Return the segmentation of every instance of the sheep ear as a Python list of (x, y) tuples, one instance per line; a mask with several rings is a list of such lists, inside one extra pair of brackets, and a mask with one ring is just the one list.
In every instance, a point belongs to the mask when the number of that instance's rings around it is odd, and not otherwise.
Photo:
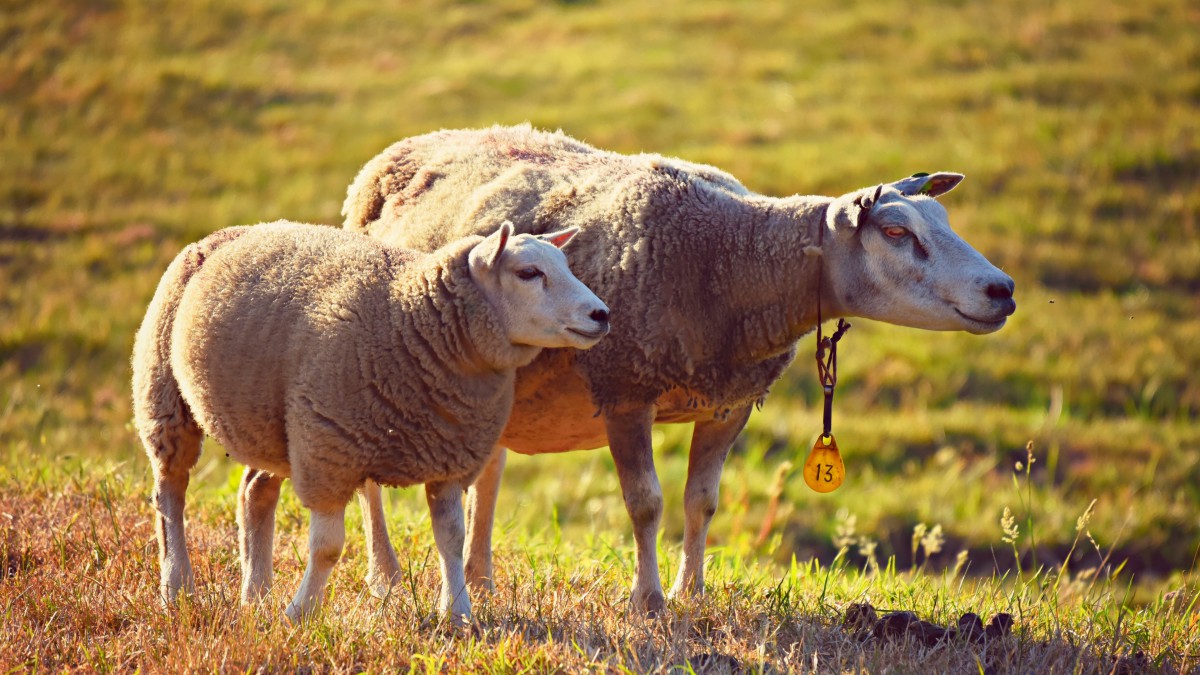
[(922, 172), (895, 182), (891, 185), (907, 197), (922, 194), (935, 198), (950, 191), (958, 185), (964, 178), (963, 174), (947, 172), (926, 173)]
[(488, 237), (486, 258), (490, 267), (497, 266), (503, 253), (509, 239), (513, 232), (513, 224), (509, 221), (504, 221), (497, 231)]
[(855, 220), (858, 227), (862, 227), (868, 220), (872, 209), (879, 200), (883, 186), (882, 184), (875, 187), (872, 193), (869, 188), (862, 191), (855, 199), (853, 203), (858, 209)]
[(551, 233), (547, 233), (539, 236), (538, 238), (553, 245), (558, 248), (562, 248), (574, 238), (580, 231), (578, 227), (573, 227)]

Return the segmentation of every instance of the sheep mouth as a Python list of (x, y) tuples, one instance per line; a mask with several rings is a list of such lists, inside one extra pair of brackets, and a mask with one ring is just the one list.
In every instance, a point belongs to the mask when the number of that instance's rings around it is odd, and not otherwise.
[(1005, 325), (1008, 315), (1004, 315), (997, 319), (983, 319), (969, 315), (954, 307), (954, 311), (961, 317), (973, 323), (985, 328), (987, 333), (998, 330)]
[(576, 328), (569, 327), (565, 330), (590, 340), (597, 340), (603, 337), (609, 332), (607, 328), (591, 332), (584, 331)]

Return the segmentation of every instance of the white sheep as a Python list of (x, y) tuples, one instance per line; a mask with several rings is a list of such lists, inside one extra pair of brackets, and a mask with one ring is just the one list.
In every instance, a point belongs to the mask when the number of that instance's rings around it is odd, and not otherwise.
[[(655, 155), (630, 156), (598, 150), (562, 134), (522, 127), (443, 131), (399, 141), (367, 163), (349, 189), (344, 207), (345, 227), (385, 241), (425, 250), (478, 230), (480, 222), (507, 217), (524, 233), (575, 225), (581, 231), (568, 256), (573, 271), (613, 307), (613, 335), (587, 354), (552, 349), (518, 372), (515, 408), (494, 456), (469, 492), (467, 572), (471, 584), (489, 585), (492, 572), (490, 531), (505, 447), (527, 455), (610, 446), (635, 535), (636, 569), (631, 599), (652, 614), (664, 605), (654, 549), (663, 501), (652, 458), (651, 425), (695, 421), (684, 500), (686, 518), (682, 562), (672, 593), (702, 593), (706, 533), (717, 507), (720, 472), (732, 442), (797, 351), (797, 340), (815, 328), (818, 318), (859, 316), (917, 328), (987, 333), (1000, 329), (1014, 309), (1013, 281), (951, 231), (945, 210), (934, 200), (963, 179), (958, 173), (923, 174), (841, 195), (773, 198), (753, 193), (719, 169)], [(379, 566), (389, 565), (390, 543), (372, 545)], [(377, 523), (381, 513), (377, 495), (371, 508)]]
[(184, 494), (205, 433), (220, 441), (232, 458), (249, 466), (237, 498), (245, 602), (260, 598), (270, 587), (275, 506), (283, 477), (291, 478), (297, 496), (311, 512), (309, 561), (303, 580), (285, 613), (297, 621), (316, 607), (344, 544), (344, 505), (366, 480), (399, 487), (424, 483), (442, 567), (441, 612), (460, 622), (471, 613), (462, 564), (464, 531), (461, 492), (488, 459), (511, 410), (515, 369), (530, 362), (543, 347), (589, 348), (608, 332), (607, 307), (570, 272), (560, 247), (577, 234), (574, 228), (543, 236), (513, 235), (510, 222), (486, 238), (474, 236), (422, 255), (335, 228), (280, 222), (221, 230), (184, 249), (165, 272), (137, 336), (133, 356), (134, 419), (154, 468), (162, 595), (169, 602), (194, 584), (184, 536)]

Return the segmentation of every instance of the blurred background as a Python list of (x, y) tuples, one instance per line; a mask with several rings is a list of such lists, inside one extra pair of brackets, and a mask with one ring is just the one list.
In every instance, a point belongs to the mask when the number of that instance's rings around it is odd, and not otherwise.
[[(1001, 332), (989, 336), (931, 333), (859, 321), (841, 344), (841, 375), (834, 424), (848, 470), (845, 486), (829, 496), (809, 492), (798, 472), (820, 426), (819, 391), (807, 337), (794, 364), (743, 433), (728, 464), (710, 542), (714, 553), (829, 561), (842, 548), (854, 564), (965, 565), (976, 573), (1061, 562), (1077, 539), (1071, 569), (1120, 565), (1140, 589), (1190, 581), (1200, 537), (1200, 253), (1200, 6), (1186, 0), (1115, 0), (714, 2), (703, 0), (320, 2), (7, 1), (0, 13), (0, 462), (40, 466), (49, 483), (61, 472), (108, 472), (120, 480), (145, 482), (149, 469), (130, 423), (128, 361), (134, 332), (162, 271), (182, 246), (220, 227), (284, 218), (337, 225), (345, 189), (363, 163), (396, 139), (437, 129), (530, 122), (614, 151), (663, 153), (718, 166), (765, 195), (837, 194), (922, 171), (962, 171), (968, 179), (942, 200), (958, 233), (1016, 279), (1018, 312)], [(604, 540), (628, 547), (630, 528), (607, 451), (510, 459), (498, 512), (498, 541)], [(657, 459), (667, 501), (663, 538), (667, 565), (676, 564), (689, 427), (658, 427)], [(230, 513), (239, 467), (207, 451), (196, 474)], [(388, 491), (394, 528), (427, 527), (420, 490)]]

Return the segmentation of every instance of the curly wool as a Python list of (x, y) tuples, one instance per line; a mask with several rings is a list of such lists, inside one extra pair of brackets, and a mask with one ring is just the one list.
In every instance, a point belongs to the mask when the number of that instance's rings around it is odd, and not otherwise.
[(534, 351), (508, 343), (500, 320), (468, 272), (468, 253), (481, 237), (457, 241), (430, 254), (414, 254), (356, 234), (326, 227), (279, 222), (221, 230), (184, 250), (165, 274), (137, 337), (134, 356), (134, 397), (136, 422), (154, 453), (170, 452), (153, 438), (160, 424), (192, 419), (242, 464), (292, 478), (305, 507), (321, 510), (341, 506), (365, 479), (396, 486), (473, 477), (488, 456), (511, 411), (514, 368), (529, 362)]
[[(572, 356), (598, 406), (660, 401), (668, 395), (674, 408), (711, 409), (716, 415), (760, 401), (794, 356), (796, 341), (816, 325), (819, 265), (818, 230), (824, 223), (830, 197), (804, 196), (776, 199), (751, 193), (733, 177), (713, 167), (650, 154), (626, 155), (598, 150), (562, 134), (537, 131), (526, 125), (478, 130), (442, 131), (397, 142), (366, 164), (349, 189), (344, 208), (345, 227), (391, 243), (428, 251), (460, 236), (480, 232), (479, 223), (510, 219), (519, 232), (539, 233), (571, 225), (582, 229), (568, 253), (572, 271), (611, 307), (613, 331), (597, 348)], [(539, 362), (564, 358), (548, 349)]]

